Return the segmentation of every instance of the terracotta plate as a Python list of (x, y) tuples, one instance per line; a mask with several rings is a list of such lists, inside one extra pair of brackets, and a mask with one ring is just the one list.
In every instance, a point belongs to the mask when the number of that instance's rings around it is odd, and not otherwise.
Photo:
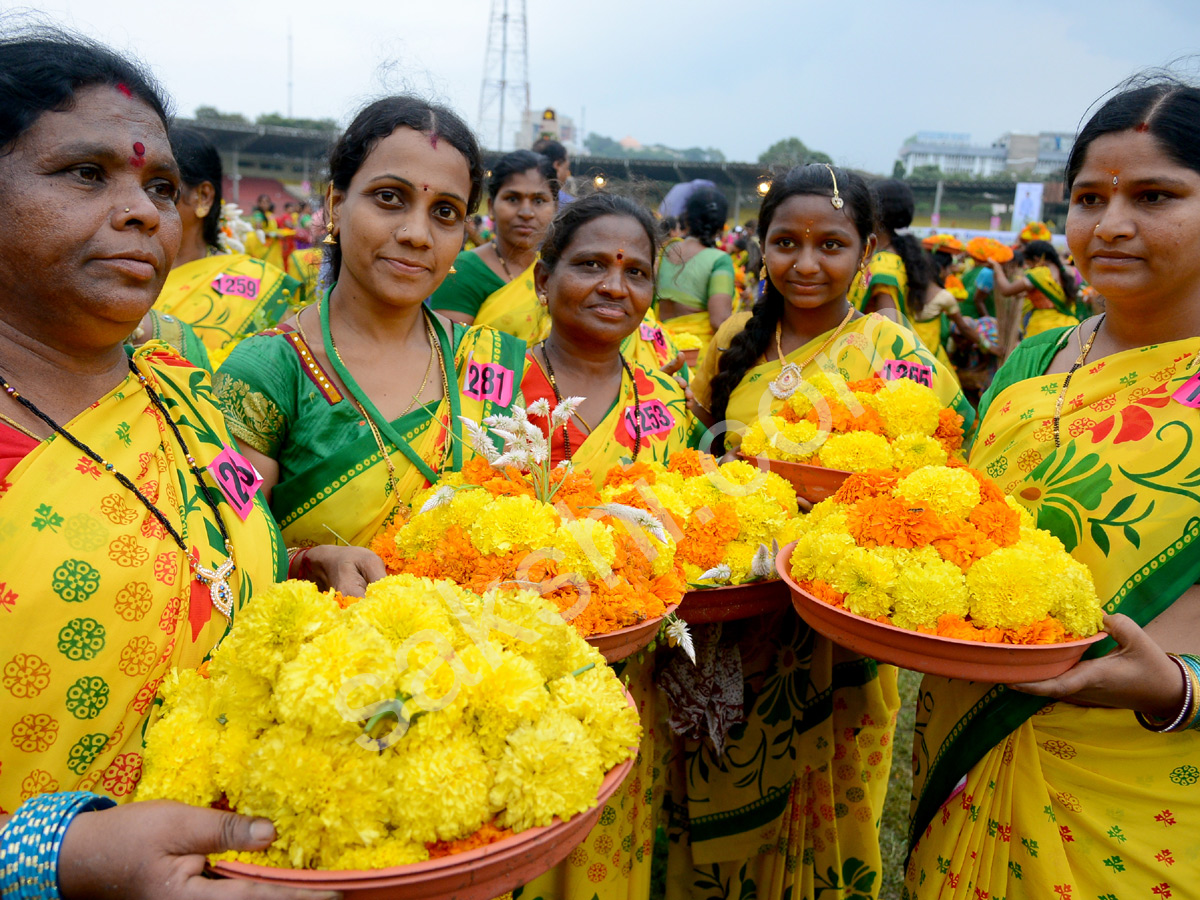
[(764, 463), (773, 472), (779, 475), (791, 483), (797, 496), (811, 503), (816, 503), (827, 498), (837, 491), (850, 472), (805, 464), (772, 459), (764, 457), (751, 457), (739, 453), (737, 457), (763, 468)]
[(664, 618), (677, 609), (679, 605), (675, 604), (668, 607), (664, 616), (653, 617), (640, 623), (610, 632), (588, 636), (586, 641), (601, 652), (610, 664), (624, 659), (636, 653), (645, 647), (654, 639)]
[(838, 644), (865, 656), (924, 673), (960, 679), (1002, 684), (1037, 681), (1061, 674), (1077, 662), (1089, 646), (1105, 638), (1108, 634), (1101, 632), (1087, 639), (1065, 643), (1036, 645), (990, 644), (925, 634), (870, 620), (819, 600), (797, 586), (790, 576), (790, 556), (795, 546), (794, 542), (782, 548), (776, 560), (777, 570), (790, 589), (794, 606), (798, 613), (814, 630)]
[(789, 602), (789, 591), (787, 585), (778, 579), (747, 584), (694, 589), (685, 594), (678, 610), (678, 616), (693, 625), (739, 620), (771, 613), (787, 607)]

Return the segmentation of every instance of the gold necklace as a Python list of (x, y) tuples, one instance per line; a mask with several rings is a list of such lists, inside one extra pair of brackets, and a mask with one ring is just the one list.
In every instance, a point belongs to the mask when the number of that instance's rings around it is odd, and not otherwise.
[[(383, 524), (385, 528), (393, 521), (397, 513), (406, 505), (400, 493), (395, 467), (377, 425), (370, 414), (348, 391), (346, 397), (360, 413), (368, 424), (388, 473), (389, 488), (395, 499), (395, 505)], [(426, 386), (434, 357), (436, 356), (441, 374), (443, 387), (443, 397), (449, 397), (448, 387), (442, 350), (430, 320), (426, 317), (427, 334), (431, 345), (430, 360), (423, 381), (408, 408), (401, 414), (401, 418), (410, 411)], [(330, 344), (339, 363), (348, 370), (337, 348), (330, 329)], [(299, 315), (296, 320), (302, 338), (308, 343), (303, 331)], [(319, 320), (321, 315), (321, 299), (318, 295), (317, 305), (317, 313)], [(436, 471), (441, 469), (440, 461)]]
[(0, 412), (0, 419), (6, 422), (11, 426), (39, 443), (43, 441), (44, 439), (35, 434), (29, 429), (12, 418)]
[[(1106, 315), (1102, 313), (1096, 326), (1085, 345), (1083, 345), (1077, 359), (1066, 374), (1056, 400), (1053, 422), (1053, 430), (1054, 444), (1056, 449), (1060, 447), (1060, 417), (1062, 408), (1069, 385), (1073, 375), (1085, 362)], [(1077, 336), (1082, 340), (1078, 330), (1082, 326), (1077, 326)]]
[(509, 282), (513, 277), (508, 265), (504, 257), (501, 253), (497, 240), (493, 238), (492, 245), (497, 257), (501, 264)]
[(791, 362), (785, 362), (786, 358), (783, 352), (781, 338), (783, 321), (777, 322), (775, 333), (776, 350), (782, 367), (779, 376), (768, 384), (768, 388), (775, 397), (782, 400), (791, 397), (799, 387), (802, 380), (802, 372), (805, 368), (826, 351), (842, 332), (854, 315), (855, 310), (852, 305), (843, 320), (819, 349), (799, 365)]

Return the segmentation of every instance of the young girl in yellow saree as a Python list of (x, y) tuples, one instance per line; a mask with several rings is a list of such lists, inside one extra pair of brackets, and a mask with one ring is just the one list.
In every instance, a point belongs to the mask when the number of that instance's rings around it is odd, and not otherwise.
[[(654, 291), (655, 225), (647, 212), (626, 198), (598, 194), (572, 202), (559, 214), (547, 235), (536, 275), (539, 292), (544, 296), (554, 325), (546, 340), (529, 351), (523, 391), (527, 404), (545, 398), (551, 414), (566, 397), (584, 397), (567, 424), (550, 432), (549, 416), (530, 416), (550, 437), (552, 463), (568, 459), (577, 470), (588, 472), (598, 487), (622, 460), (666, 462), (673, 451), (694, 446), (698, 436), (682, 390), (668, 374), (627, 360), (620, 351), (623, 341), (641, 325)], [(630, 659), (617, 664), (639, 708), (644, 731), (641, 752), (628, 779), (606, 806), (596, 827), (565, 862), (513, 894), (521, 900), (573, 900), (582, 896), (603, 900), (650, 900), (652, 850), (661, 814), (665, 783), (661, 756), (664, 750), (659, 693), (653, 683), (655, 658), (652, 652), (644, 660)]]
[[(481, 192), (482, 160), (468, 128), (451, 111), (404, 96), (381, 100), (363, 110), (335, 147), (331, 160), (331, 266), (336, 282), (323, 297), (281, 327), (242, 342), (218, 372), (215, 383), (232, 430), (264, 477), (264, 490), (293, 555), (292, 574), (325, 584), (344, 583), (356, 596), (368, 582), (384, 576), (383, 564), (366, 546), (396, 515), (406, 515), (408, 499), (447, 469), (458, 469), (473, 451), (463, 443), (461, 416), (477, 420), (510, 407), (518, 399), (524, 344), (516, 338), (485, 328), (469, 329), (444, 320), (423, 303), (449, 271), (462, 240), (465, 218)], [(336, 571), (328, 547), (351, 544), (355, 555), (340, 554)]]
[(1091, 570), (1112, 638), (1090, 648), (1086, 659), (1057, 679), (1008, 687), (926, 677), (919, 700), (914, 759), (914, 808), (906, 891), (913, 898), (1179, 898), (1195, 893), (1195, 860), (1200, 857), (1200, 736), (1197, 712), (1200, 641), (1200, 494), (1195, 481), (1200, 455), (1195, 437), (1200, 375), (1200, 90), (1167, 80), (1112, 96), (1081, 131), (1068, 162), (1068, 241), (1081, 272), (1107, 299), (1107, 314), (1029, 338), (1012, 354), (982, 402), (982, 420), (969, 458)]
[[(899, 702), (895, 669), (846, 651), (819, 636), (791, 611), (724, 627), (721, 652), (741, 657), (745, 722), (730, 729), (720, 756), (708, 742), (678, 742), (678, 762), (672, 769), (672, 820), (667, 896), (672, 900), (755, 896), (761, 900), (811, 900), (831, 896), (877, 897), (881, 871), (878, 827), (891, 761), (891, 738)], [(841, 169), (816, 164), (795, 169), (773, 183), (760, 212), (768, 282), (752, 313), (732, 317), (719, 331), (691, 386), (701, 415), (724, 432), (725, 446), (737, 447), (743, 428), (777, 410), (805, 379), (822, 372), (851, 381), (876, 375), (888, 359), (907, 359), (929, 367), (935, 392), (970, 424), (973, 415), (952, 376), (903, 327), (879, 315), (860, 316), (845, 296), (853, 278), (872, 255), (874, 214), (870, 192), (862, 179)]]
[(1022, 315), (1024, 337), (1028, 338), (1055, 328), (1075, 326), (1085, 313), (1086, 308), (1078, 299), (1078, 290), (1072, 275), (1063, 264), (1053, 246), (1048, 241), (1030, 241), (1025, 248), (1025, 257), (1028, 267), (1022, 278), (1016, 281), (1009, 281), (999, 263), (991, 263), (995, 276), (995, 292), (1002, 296), (1024, 295)]

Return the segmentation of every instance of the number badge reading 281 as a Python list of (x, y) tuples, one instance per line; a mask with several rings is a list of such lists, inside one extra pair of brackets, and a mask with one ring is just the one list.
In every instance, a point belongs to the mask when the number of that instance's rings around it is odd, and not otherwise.
[(507, 406), (512, 399), (515, 379), (513, 371), (503, 366), (492, 363), (481, 364), (473, 361), (468, 364), (466, 382), (463, 393), (476, 400), (490, 400), (501, 406)]

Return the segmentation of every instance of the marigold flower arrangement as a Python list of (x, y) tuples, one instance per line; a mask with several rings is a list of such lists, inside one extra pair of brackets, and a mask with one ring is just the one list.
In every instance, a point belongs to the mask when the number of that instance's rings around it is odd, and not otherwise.
[(974, 259), (984, 263), (991, 261), (995, 261), (1002, 264), (1012, 260), (1014, 255), (1012, 248), (993, 238), (980, 236), (968, 240), (965, 251)]
[(778, 474), (762, 471), (744, 460), (720, 464), (715, 457), (693, 450), (675, 452), (666, 467), (656, 463), (623, 466), (610, 472), (601, 496), (608, 502), (639, 508), (661, 519), (676, 544), (675, 559), (682, 567), (688, 583), (696, 587), (740, 584), (777, 577), (773, 561), (779, 545), (794, 539), (798, 513), (794, 489)]
[(888, 382), (877, 376), (851, 382), (843, 381), (839, 375), (822, 372), (806, 379), (807, 388), (790, 396), (779, 414), (755, 422), (743, 435), (740, 453), (852, 472), (913, 469), (929, 465), (945, 465), (951, 458), (959, 458), (963, 439), (961, 415), (944, 407), (934, 390), (905, 377)]
[(1103, 613), (1089, 569), (1071, 557), (1056, 537), (1037, 528), (1032, 517), (984, 475), (961, 465), (925, 467), (908, 473), (867, 473), (850, 475), (836, 493), (803, 517), (802, 531), (790, 560), (791, 574), (798, 585), (817, 598), (861, 616), (903, 628), (960, 639), (998, 643), (1038, 644), (1062, 642), (1091, 636), (1100, 629)]
[[(607, 500), (587, 475), (573, 472), (569, 465), (549, 469), (547, 444), (539, 428), (528, 421), (527, 412), (517, 407), (513, 416), (484, 420), (506, 442), (503, 452), (495, 450), (481, 428), (464, 419), (481, 456), (467, 463), (461, 472), (444, 475), (439, 483), (414, 497), (414, 515), (384, 532), (372, 544), (390, 573), (405, 573), (450, 581), (480, 593), (503, 584), (538, 590), (562, 612), (583, 637), (606, 633), (664, 615), (668, 607), (678, 603), (687, 589), (682, 562), (676, 559), (677, 540), (645, 505), (633, 506)], [(551, 413), (531, 405), (529, 412), (551, 417), (551, 428), (560, 427), (575, 398), (567, 398)], [(644, 463), (628, 467), (640, 473)]]
[(289, 581), (258, 595), (244, 609), (203, 673), (175, 670), (162, 685), (162, 716), (147, 732), (144, 775), (136, 799), (171, 799), (204, 806), (214, 804), (274, 821), (279, 838), (264, 852), (226, 854), (224, 858), (285, 868), (370, 869), (402, 865), (468, 848), (584, 811), (595, 804), (605, 772), (633, 755), (642, 735), (639, 720), (611, 669), (538, 594), (513, 589), (479, 596), (448, 583), (395, 575), (368, 586), (366, 598), (342, 609), (340, 598), (307, 582)]
[(704, 344), (698, 336), (688, 333), (683, 333), (677, 334), (672, 331), (672, 338), (677, 347), (680, 351), (697, 350), (703, 349)]

